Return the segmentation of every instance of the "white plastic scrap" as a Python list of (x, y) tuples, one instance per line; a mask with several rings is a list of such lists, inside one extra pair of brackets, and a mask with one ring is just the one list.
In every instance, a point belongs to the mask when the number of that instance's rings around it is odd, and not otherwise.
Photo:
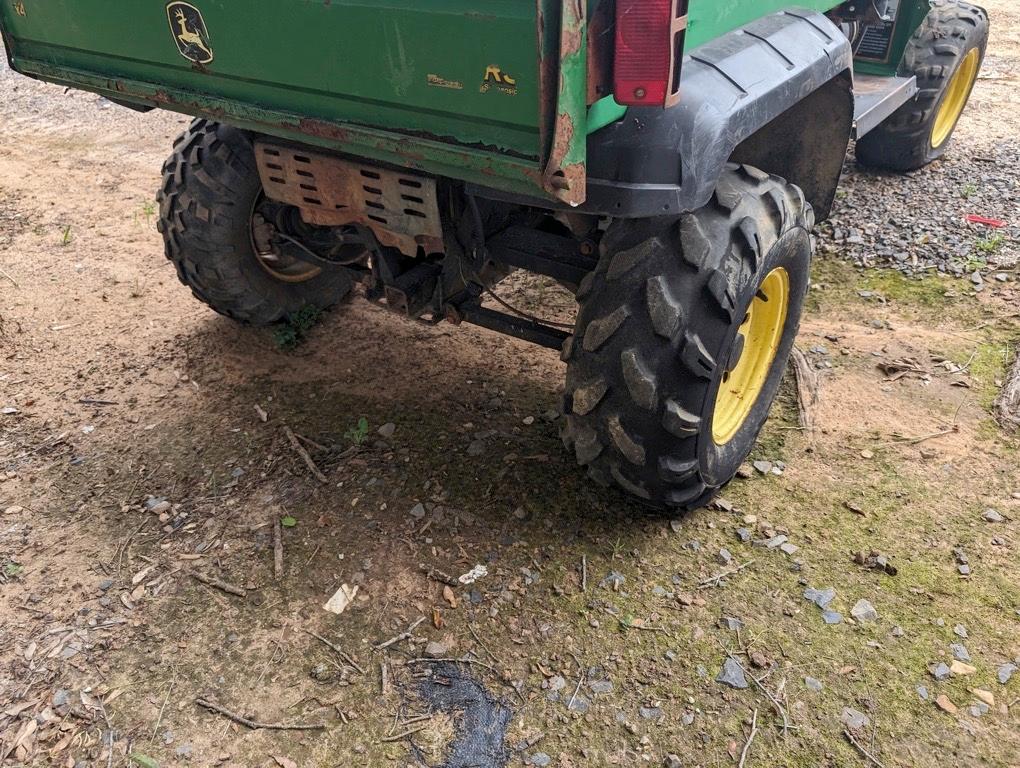
[(351, 587), (344, 583), (340, 588), (329, 600), (322, 608), (327, 611), (337, 615), (342, 614), (348, 606), (352, 603), (358, 592), (359, 588), (358, 586)]
[(488, 570), (486, 566), (482, 565), (477, 565), (466, 573), (459, 577), (458, 581), (462, 584), (469, 585), (488, 574)]

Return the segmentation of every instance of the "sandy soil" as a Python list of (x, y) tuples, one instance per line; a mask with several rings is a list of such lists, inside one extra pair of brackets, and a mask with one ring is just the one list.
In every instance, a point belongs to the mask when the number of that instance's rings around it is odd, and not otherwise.
[[(821, 396), (810, 432), (798, 429), (792, 388), (787, 386), (753, 458), (783, 463), (783, 472), (738, 480), (719, 505), (675, 521), (649, 519), (623, 496), (591, 487), (560, 448), (553, 418), (564, 369), (555, 354), (478, 330), (415, 325), (360, 302), (331, 314), (296, 352), (281, 352), (270, 333), (239, 328), (194, 301), (163, 256), (152, 207), (162, 162), (185, 117), (139, 114), (0, 71), (0, 444), (0, 762), (31, 765), (466, 766), (458, 743), (478, 706), (495, 723), (486, 701), (449, 705), (432, 696), (458, 668), (417, 662), (433, 641), (451, 657), (468, 656), (482, 694), (511, 711), (505, 743), (511, 764), (618, 765), (735, 765), (756, 722), (747, 766), (856, 765), (917, 766), (1015, 766), (1020, 752), (1020, 672), (1002, 685), (1002, 669), (1020, 656), (1020, 483), (1017, 439), (998, 430), (990, 406), (1020, 339), (1018, 273), (1007, 268), (976, 293), (972, 281), (859, 270), (837, 252), (819, 260), (800, 346), (821, 374)], [(990, 0), (995, 28), (990, 65), (957, 136), (968, 155), (989, 153), (1019, 132), (1020, 15), (1007, 0)], [(507, 286), (507, 296), (531, 310), (570, 311), (562, 292), (523, 278)], [(897, 179), (854, 174), (855, 195), (870, 195), (876, 227)], [(253, 730), (195, 704), (199, 697), (261, 723), (323, 724), (322, 731)], [(833, 586), (842, 624), (826, 625), (803, 591)], [(953, 660), (953, 644), (964, 645), (974, 670), (937, 681), (930, 668)], [(714, 681), (729, 655), (757, 681), (738, 691)], [(343, 584), (359, 588), (350, 609), (336, 617), (321, 607)], [(288, 441), (285, 426), (296, 431), (328, 481), (318, 482)], [(897, 575), (856, 564), (852, 552), (887, 556)], [(489, 571), (472, 586), (442, 584), (479, 564)], [(283, 572), (274, 576), (274, 524), (282, 519)], [(878, 610), (877, 621), (855, 621), (850, 610), (863, 598)], [(944, 184), (937, 166), (911, 183)], [(846, 707), (866, 718), (847, 736)], [(192, 574), (228, 582), (238, 595), (198, 580)], [(784, 535), (797, 551), (759, 545)], [(955, 220), (959, 238), (986, 237)], [(414, 625), (409, 638), (374, 649)], [(362, 416), (371, 424), (363, 440), (355, 428)]]

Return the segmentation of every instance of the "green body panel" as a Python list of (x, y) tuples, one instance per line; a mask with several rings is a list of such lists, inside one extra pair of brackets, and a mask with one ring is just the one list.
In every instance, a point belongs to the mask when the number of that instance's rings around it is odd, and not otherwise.
[(901, 0), (889, 56), (886, 61), (879, 62), (860, 59), (855, 60), (855, 70), (867, 74), (890, 76), (896, 75), (907, 45), (910, 39), (929, 13), (931, 7), (929, 0)]
[(763, 16), (791, 8), (796, 8), (825, 12), (841, 4), (841, 0), (799, 0), (795, 3), (788, 0), (690, 0), (688, 11), (689, 20), (685, 46), (690, 50)]

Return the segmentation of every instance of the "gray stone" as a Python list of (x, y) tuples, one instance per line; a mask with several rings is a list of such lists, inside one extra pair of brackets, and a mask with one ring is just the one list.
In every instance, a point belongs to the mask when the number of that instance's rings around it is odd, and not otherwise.
[(943, 681), (949, 679), (951, 675), (951, 671), (948, 665), (944, 662), (940, 662), (931, 669), (931, 673), (937, 681)]
[(772, 462), (761, 460), (753, 462), (753, 467), (759, 472), (764, 475), (768, 474), (772, 471), (773, 467)]
[(552, 758), (547, 754), (543, 752), (539, 752), (532, 755), (528, 760), (529, 764), (538, 768), (544, 768), (551, 764)]
[(476, 457), (482, 455), (485, 450), (485, 444), (484, 440), (477, 439), (472, 441), (468, 446), (467, 453), (469, 456)]
[(568, 699), (568, 710), (584, 714), (589, 710), (590, 704), (588, 700), (583, 695), (579, 694), (574, 696), (572, 701)]
[(954, 626), (953, 632), (959, 637), (965, 639), (968, 637), (968, 633), (965, 627), (961, 623)]
[(591, 692), (595, 694), (607, 694), (612, 692), (614, 687), (612, 682), (607, 680), (601, 680), (588, 683), (588, 687)]
[(966, 662), (971, 661), (971, 657), (966, 647), (961, 644), (951, 644), (950, 649), (955, 659)]
[(723, 667), (716, 679), (717, 682), (727, 685), (736, 689), (746, 689), (748, 685), (744, 672), (740, 664), (732, 658), (727, 658), (724, 662)]
[(835, 597), (836, 593), (834, 589), (830, 587), (820, 590), (809, 587), (804, 591), (804, 598), (814, 603), (820, 608), (825, 609), (832, 601)]
[(765, 546), (770, 549), (775, 549), (780, 547), (788, 542), (788, 537), (781, 534), (765, 541)]
[(192, 752), (192, 746), (189, 744), (184, 744), (176, 748), (175, 753), (177, 757), (181, 757), (187, 759), (191, 758)]
[(990, 709), (986, 703), (982, 702), (976, 702), (968, 708), (969, 713), (976, 718), (983, 716), (981, 715), (987, 714)]
[(105, 578), (99, 582), (98, 586), (99, 590), (105, 592), (112, 588), (115, 583), (115, 579)]
[(719, 562), (723, 564), (729, 564), (733, 558), (731, 553), (725, 548), (720, 548), (718, 555)]
[(851, 707), (844, 707), (841, 716), (841, 721), (851, 730), (861, 730), (870, 726), (870, 719), (863, 713)]
[(1018, 666), (1010, 662), (1000, 666), (997, 671), (997, 678), (1000, 684), (1005, 685), (1009, 682), (1014, 673), (1018, 671)]
[(421, 503), (417, 503), (410, 511), (410, 515), (416, 519), (420, 520), (424, 518), (426, 514), (425, 506)]
[(969, 576), (972, 572), (970, 566), (965, 564), (958, 565), (958, 571), (961, 575), (965, 576)]
[(922, 700), (927, 701), (929, 698), (929, 694), (927, 688), (923, 685), (918, 685), (916, 688), (918, 695)]
[(857, 621), (865, 622), (876, 621), (878, 618), (878, 612), (870, 602), (865, 599), (860, 599), (851, 610), (851, 614)]
[(747, 528), (741, 527), (736, 530), (736, 533), (741, 542), (746, 543), (750, 541), (752, 537), (751, 531)]
[(799, 551), (799, 547), (795, 545), (790, 542), (786, 542), (780, 545), (780, 550), (784, 553), (788, 555), (792, 555)]
[(58, 689), (54, 694), (52, 702), (54, 707), (61, 707), (65, 706), (69, 703), (71, 695), (70, 691), (66, 689)]
[(436, 641), (431, 641), (426, 646), (424, 653), (426, 657), (434, 659), (447, 657), (449, 650), (444, 644)]
[(1003, 522), (1004, 518), (997, 510), (989, 508), (985, 510), (983, 517), (985, 521), (992, 523), (999, 523)]
[(616, 571), (612, 571), (600, 581), (599, 586), (605, 589), (610, 589), (617, 592), (626, 581), (626, 577)]
[(738, 631), (743, 628), (744, 624), (739, 618), (731, 617), (723, 617), (721, 623), (723, 627), (731, 631)]
[(821, 681), (809, 676), (805, 676), (804, 679), (805, 686), (810, 690), (816, 692), (821, 692), (824, 687)]
[(566, 686), (566, 681), (564, 677), (558, 675), (548, 679), (547, 686), (550, 690), (555, 691), (563, 690)]
[(895, 637), (899, 638), (904, 636), (905, 632), (901, 626), (897, 625), (891, 630), (891, 634)]
[(838, 612), (826, 609), (828, 610), (823, 611), (822, 616), (823, 620), (826, 624), (833, 625), (839, 624), (843, 622), (843, 616)]
[(378, 430), (378, 434), (384, 438), (389, 439), (394, 435), (397, 426), (393, 423), (389, 422), (382, 425)]
[(674, 754), (668, 754), (664, 760), (663, 764), (663, 768), (683, 768), (683, 764), (678, 756)]
[(658, 720), (663, 717), (663, 712), (661, 708), (657, 707), (641, 707), (639, 710), (639, 714), (643, 719)]

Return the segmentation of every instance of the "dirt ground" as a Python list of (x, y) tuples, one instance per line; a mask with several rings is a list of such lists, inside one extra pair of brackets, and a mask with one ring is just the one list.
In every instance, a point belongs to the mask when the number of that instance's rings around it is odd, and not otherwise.
[[(911, 177), (910, 184), (948, 201), (931, 213), (962, 255), (963, 277), (908, 277), (894, 270), (862, 270), (825, 228), (800, 344), (821, 380), (813, 430), (798, 428), (793, 386), (787, 385), (746, 471), (714, 506), (677, 520), (652, 519), (623, 496), (591, 486), (560, 446), (554, 414), (565, 371), (556, 354), (479, 330), (413, 324), (362, 302), (331, 313), (296, 351), (281, 351), (272, 332), (241, 329), (192, 300), (163, 256), (153, 204), (161, 164), (185, 117), (139, 114), (0, 71), (0, 548), (0, 764), (43, 766), (263, 766), (547, 765), (758, 766), (1018, 766), (1020, 758), (1020, 650), (1020, 441), (997, 427), (991, 405), (1020, 341), (1017, 224), (1015, 158), (1020, 134), (1020, 14), (1009, 0), (989, 0), (995, 30), (989, 60), (949, 159)], [(883, 230), (899, 179), (859, 171), (849, 162), (848, 193), (860, 227)], [(569, 296), (523, 278), (505, 294), (525, 307), (569, 312)], [(967, 212), (1002, 216), (1012, 225), (989, 252), (990, 231), (964, 223)], [(318, 726), (310, 730), (253, 729), (196, 703), (197, 698), (259, 723)], [(339, 617), (322, 607), (344, 584), (356, 596)], [(317, 481), (285, 433), (294, 432), (327, 480)], [(274, 574), (274, 529), (281, 520), (282, 572)], [(827, 614), (804, 596), (831, 586)], [(724, 666), (745, 680), (741, 689), (716, 681)], [(471, 585), (456, 580), (478, 566), (488, 570)], [(989, 173), (1007, 185), (990, 193)]]

